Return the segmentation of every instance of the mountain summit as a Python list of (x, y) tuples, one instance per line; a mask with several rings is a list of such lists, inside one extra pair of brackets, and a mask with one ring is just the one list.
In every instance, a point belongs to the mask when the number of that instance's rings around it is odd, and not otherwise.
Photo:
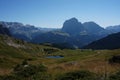
[(83, 23), (83, 25), (89, 34), (90, 33), (94, 33), (92, 32), (96, 33), (97, 31), (97, 33), (104, 30), (104, 28), (103, 28), (94, 22), (90, 21), (92, 22), (87, 22)]
[(80, 23), (76, 18), (72, 18), (70, 19), (65, 21), (63, 25), (62, 31), (70, 34), (70, 35), (74, 35), (78, 34), (83, 31), (84, 31), (84, 28), (82, 24), (81, 25), (81, 21)]

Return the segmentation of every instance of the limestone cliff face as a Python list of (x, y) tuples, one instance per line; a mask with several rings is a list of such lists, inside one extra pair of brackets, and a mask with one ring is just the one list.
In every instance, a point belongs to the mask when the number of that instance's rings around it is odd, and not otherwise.
[(78, 34), (83, 31), (85, 30), (82, 24), (80, 23), (82, 22), (77, 22), (79, 21), (75, 18), (71, 18), (71, 19), (65, 21), (63, 25), (62, 31), (70, 34), (70, 35), (74, 35)]

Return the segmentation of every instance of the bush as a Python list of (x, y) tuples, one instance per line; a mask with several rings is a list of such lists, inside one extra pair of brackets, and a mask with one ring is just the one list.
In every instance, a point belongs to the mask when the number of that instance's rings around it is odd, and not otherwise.
[(58, 51), (58, 49), (50, 48), (45, 48), (44, 51), (46, 54), (50, 54)]
[(25, 66), (20, 66), (22, 65), (15, 67), (14, 72), (15, 75), (18, 76), (25, 77), (29, 77), (36, 74), (37, 73), (36, 66), (31, 65)]
[(34, 75), (33, 79), (36, 80), (53, 80), (51, 75), (46, 72), (44, 72), (40, 73), (42, 72), (39, 73), (35, 75)]
[(21, 64), (16, 65), (13, 71), (13, 75), (14, 74), (18, 77), (27, 78), (31, 77), (31, 78), (35, 75), (39, 73), (46, 72), (47, 70), (47, 68), (43, 65), (42, 64), (38, 65), (37, 66), (28, 64), (27, 61), (23, 61), (23, 63)]
[(120, 55), (115, 55), (117, 56), (111, 56), (113, 57), (109, 59), (109, 63), (120, 63)]
[(46, 67), (42, 64), (41, 64), (37, 66), (37, 71), (40, 72), (46, 72), (47, 71), (47, 67)]
[(97, 80), (96, 77), (96, 75), (95, 74), (88, 71), (73, 71), (75, 72), (70, 72), (66, 73), (61, 76), (58, 77), (57, 80)]
[(120, 80), (120, 71), (118, 72), (117, 73), (110, 76), (110, 80)]
[(27, 59), (26, 61), (25, 59), (22, 63), (22, 65), (28, 65)]
[(21, 80), (21, 79), (12, 75), (8, 75), (10, 76), (7, 75), (5, 76), (0, 76), (0, 80)]

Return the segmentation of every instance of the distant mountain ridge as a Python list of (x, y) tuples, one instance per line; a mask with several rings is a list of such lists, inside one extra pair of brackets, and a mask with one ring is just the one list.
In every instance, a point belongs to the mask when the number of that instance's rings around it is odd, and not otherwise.
[(84, 23), (83, 24), (84, 28), (85, 26), (86, 32), (88, 32), (90, 34), (96, 34), (100, 35), (101, 31), (102, 32), (106, 30), (94, 22), (86, 22)]
[(70, 34), (71, 35), (86, 34), (84, 35), (89, 34), (94, 35), (98, 34), (97, 35), (107, 34), (108, 32), (108, 31), (100, 26), (96, 23), (92, 21), (83, 23), (79, 22), (76, 18), (72, 18), (70, 19), (65, 21), (62, 28), (62, 31)]
[(31, 39), (38, 35), (45, 32), (51, 31), (54, 29), (50, 29), (50, 30), (46, 28), (46, 31), (45, 29), (36, 27), (32, 25), (25, 25), (21, 23), (17, 22), (7, 22), (1, 21), (0, 24), (9, 29), (9, 31), (13, 37), (27, 41), (31, 42), (29, 41), (33, 40)]
[[(69, 46), (67, 47), (74, 48), (80, 48), (86, 45), (87, 45), (92, 42), (100, 39), (105, 37), (110, 34), (118, 32), (120, 32), (119, 28), (118, 30), (117, 28), (118, 31), (115, 31), (111, 29), (113, 28), (105, 28), (105, 29), (100, 26), (96, 23), (91, 21), (92, 22), (88, 22), (82, 23), (77, 20), (79, 19), (73, 18), (70, 19), (65, 21), (62, 28), (60, 29), (39, 28), (32, 25), (25, 25), (21, 23), (15, 22), (5, 22), (1, 21), (0, 24), (8, 29), (11, 35), (16, 38), (24, 40), (30, 42), (39, 44), (40, 43), (48, 43), (57, 44), (55, 45), (59, 44), (61, 47), (61, 43), (64, 46), (64, 45), (68, 45), (64, 47), (66, 47)], [(115, 26), (114, 28), (116, 28)], [(112, 32), (110, 31), (112, 30)]]
[(89, 49), (116, 49), (120, 48), (120, 32), (118, 33), (117, 33), (109, 35), (106, 37), (99, 40), (95, 41), (84, 47), (82, 48)]
[(106, 30), (110, 31), (111, 33), (115, 33), (120, 32), (120, 25), (114, 25), (116, 26), (112, 26), (106, 27)]
[[(61, 33), (63, 33), (62, 37), (63, 37), (65, 38), (61, 38), (61, 36), (62, 35), (57, 34), (56, 35), (57, 31), (48, 33), (44, 33), (41, 35), (36, 36), (33, 40), (33, 41), (37, 42), (41, 42), (43, 40), (45, 41), (43, 42), (56, 43), (54, 44), (58, 43), (56, 44), (62, 43), (60, 44), (65, 43), (66, 43), (73, 46), (71, 47), (74, 47), (75, 46), (79, 48), (90, 43), (91, 42), (99, 39), (104, 37), (108, 35), (107, 31), (103, 28), (97, 24), (93, 22), (91, 22), (83, 23), (83, 24), (80, 22), (75, 18), (71, 18), (71, 19), (65, 21), (61, 30), (58, 31)], [(68, 34), (69, 36), (69, 37), (65, 35), (64, 34)], [(52, 33), (52, 35), (49, 34)], [(47, 37), (50, 36), (52, 37)], [(46, 36), (43, 36), (44, 35)]]

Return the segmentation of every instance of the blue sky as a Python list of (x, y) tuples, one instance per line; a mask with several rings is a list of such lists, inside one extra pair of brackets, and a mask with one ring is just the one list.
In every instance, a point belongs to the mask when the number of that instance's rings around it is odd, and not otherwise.
[(75, 17), (81, 22), (93, 21), (97, 23), (103, 27), (105, 27), (111, 25), (116, 25), (120, 24), (120, 0), (0, 0), (0, 21), (16, 22), (20, 22), (26, 24), (31, 24), (40, 27), (58, 28), (61, 28), (63, 24), (64, 21), (70, 18)]

